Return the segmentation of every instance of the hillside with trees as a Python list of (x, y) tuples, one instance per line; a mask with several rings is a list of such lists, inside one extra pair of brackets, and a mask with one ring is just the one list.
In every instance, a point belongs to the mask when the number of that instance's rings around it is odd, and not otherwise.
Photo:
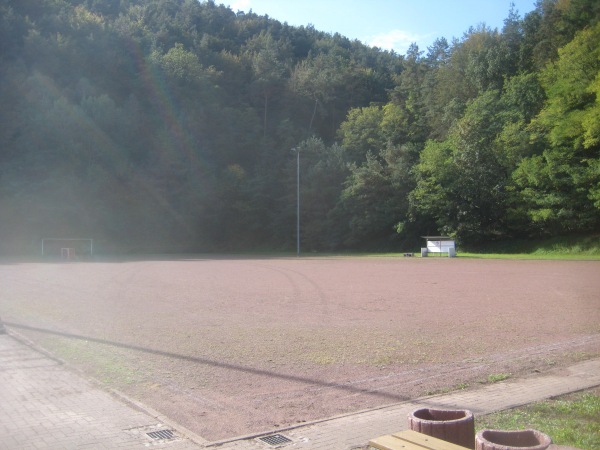
[(302, 248), (307, 251), (362, 249), (392, 250), (415, 245), (422, 234), (450, 234), (471, 247), (483, 241), (588, 233), (600, 230), (600, 4), (593, 0), (542, 0), (524, 18), (511, 8), (500, 31), (478, 24), (450, 43), (442, 36), (426, 51), (414, 45), (403, 55), (370, 47), (340, 35), (320, 32), (312, 27), (294, 27), (270, 17), (233, 11), (210, 0), (0, 0), (0, 252), (34, 252), (42, 237), (94, 237), (106, 252), (290, 250), (296, 246), (296, 153), (300, 151)]

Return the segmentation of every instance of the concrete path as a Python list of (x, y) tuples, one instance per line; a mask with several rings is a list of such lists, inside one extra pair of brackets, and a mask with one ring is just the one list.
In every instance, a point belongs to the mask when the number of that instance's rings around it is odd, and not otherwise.
[(226, 450), (257, 449), (268, 450), (276, 447), (262, 441), (261, 437), (278, 434), (290, 441), (280, 446), (285, 449), (344, 450), (363, 448), (371, 438), (405, 429), (407, 413), (422, 406), (471, 410), (476, 416), (600, 385), (600, 359), (589, 360), (549, 374), (501, 382), (475, 389), (422, 398), (389, 406), (336, 417), (292, 428), (217, 442), (209, 442), (169, 420), (147, 407), (116, 393), (109, 393), (101, 387), (11, 332), (0, 328), (0, 449), (93, 449), (142, 448), (195, 449), (212, 448)]

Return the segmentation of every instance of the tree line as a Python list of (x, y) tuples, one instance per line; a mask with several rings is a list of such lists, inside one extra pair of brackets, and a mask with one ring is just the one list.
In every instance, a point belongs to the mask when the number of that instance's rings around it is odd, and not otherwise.
[(500, 31), (480, 24), (450, 42), (441, 36), (425, 52), (413, 44), (405, 55), (370, 47), (340, 35), (320, 32), (311, 26), (294, 27), (270, 17), (234, 11), (213, 1), (181, 0), (0, 0), (0, 251), (26, 251), (43, 237), (93, 237), (107, 251), (199, 251), (292, 250), (296, 242), (296, 151), (300, 152), (301, 241), (304, 250), (325, 251), (356, 249), (392, 250), (418, 245), (420, 234), (449, 234), (471, 247), (487, 241), (598, 231), (600, 223), (600, 4), (593, 0), (540, 0), (524, 18), (511, 7)]

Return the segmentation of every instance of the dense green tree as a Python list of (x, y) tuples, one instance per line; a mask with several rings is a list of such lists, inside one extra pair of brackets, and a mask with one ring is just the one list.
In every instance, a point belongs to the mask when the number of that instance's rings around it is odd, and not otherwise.
[(467, 242), (532, 234), (589, 231), (598, 226), (600, 203), (599, 13), (597, 0), (542, 0), (523, 18), (511, 7), (501, 31), (478, 25), (450, 43), (441, 36), (425, 53), (414, 44), (405, 55), (369, 47), (358, 41), (306, 27), (294, 27), (258, 14), (236, 12), (211, 0), (77, 0), (0, 0), (0, 145), (0, 245), (30, 243), (45, 235), (94, 236), (108, 249), (154, 250), (293, 249), (295, 242), (295, 148), (301, 149), (303, 247), (312, 250), (377, 246), (386, 249), (424, 233), (450, 232)]
[(382, 132), (381, 128), (384, 115), (384, 109), (378, 106), (369, 106), (371, 107), (359, 108), (350, 110), (346, 119), (340, 126), (338, 134), (349, 157), (352, 162), (360, 163), (364, 161), (369, 153), (376, 154), (386, 145), (386, 139)]
[(426, 216), (436, 218), (440, 231), (453, 234), (463, 241), (475, 242), (492, 237), (499, 237), (506, 233), (505, 219), (507, 206), (506, 189), (508, 175), (501, 150), (496, 144), (496, 139), (502, 129), (502, 120), (498, 117), (500, 97), (498, 92), (490, 89), (469, 104), (464, 115), (451, 130), (448, 139), (441, 143), (430, 141), (421, 155), (421, 160), (417, 168), (418, 179), (417, 186), (411, 197), (413, 209)]
[(246, 53), (250, 60), (253, 76), (252, 88), (262, 99), (264, 103), (263, 126), (263, 136), (266, 136), (269, 105), (269, 101), (284, 89), (286, 73), (290, 70), (291, 58), (291, 49), (289, 43), (285, 41), (276, 42), (271, 35), (263, 31), (258, 35), (249, 40), (246, 45), (247, 48)]
[(347, 68), (347, 61), (341, 57), (334, 54), (318, 53), (316, 56), (308, 58), (299, 63), (293, 72), (291, 80), (291, 89), (301, 95), (309, 99), (312, 104), (312, 111), (307, 129), (308, 134), (312, 134), (317, 115), (321, 109), (321, 116), (326, 115), (328, 107), (331, 107), (336, 99), (337, 88), (342, 85)]
[(532, 219), (540, 230), (548, 233), (567, 232), (593, 228), (598, 225), (600, 217), (598, 200), (600, 145), (598, 121), (600, 114), (598, 85), (600, 77), (600, 23), (578, 33), (574, 40), (559, 50), (559, 59), (550, 65), (540, 74), (548, 99), (546, 104), (532, 125), (538, 137), (545, 145), (543, 153), (524, 160), (515, 173), (515, 177), (529, 206), (529, 211)]
[(427, 118), (425, 83), (428, 67), (427, 61), (423, 59), (423, 54), (416, 44), (412, 44), (408, 50), (403, 65), (403, 71), (397, 78), (398, 84), (391, 94), (391, 102), (395, 106), (388, 110), (387, 128), (390, 129), (389, 112), (401, 120), (398, 123), (402, 129), (401, 133), (396, 132), (393, 140), (398, 144), (408, 142), (423, 142), (429, 134), (429, 126)]
[(408, 218), (408, 194), (415, 187), (411, 170), (415, 162), (417, 151), (412, 145), (394, 146), (390, 144), (379, 152), (377, 156), (371, 153), (367, 154), (366, 161), (360, 165), (354, 164), (350, 167), (351, 173), (345, 182), (343, 191), (335, 215), (346, 219), (347, 229), (343, 244), (350, 247), (367, 247), (371, 244), (396, 247), (399, 241), (398, 229), (403, 227)]
[[(347, 156), (343, 148), (336, 144), (328, 147), (322, 140), (315, 138), (309, 138), (301, 143), (296, 149), (300, 154), (301, 170), (300, 174), (301, 218), (301, 246), (307, 250), (331, 250), (341, 247), (344, 226), (338, 230), (339, 223), (335, 219), (332, 212), (338, 202), (344, 181), (349, 173)], [(294, 204), (293, 200), (288, 204)]]
[(360, 247), (362, 242), (370, 242), (379, 240), (386, 237), (394, 236), (396, 223), (402, 219), (399, 210), (401, 206), (395, 192), (388, 169), (380, 160), (369, 154), (365, 163), (359, 166), (355, 166), (347, 182), (341, 199), (343, 206), (349, 217), (349, 231), (345, 244), (351, 247)]

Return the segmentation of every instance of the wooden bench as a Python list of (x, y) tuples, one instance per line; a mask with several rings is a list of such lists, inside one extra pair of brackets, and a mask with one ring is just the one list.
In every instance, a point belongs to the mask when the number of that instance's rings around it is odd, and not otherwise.
[(458, 445), (411, 430), (407, 430), (395, 433), (378, 437), (369, 441), (369, 450), (467, 450), (466, 448)]

